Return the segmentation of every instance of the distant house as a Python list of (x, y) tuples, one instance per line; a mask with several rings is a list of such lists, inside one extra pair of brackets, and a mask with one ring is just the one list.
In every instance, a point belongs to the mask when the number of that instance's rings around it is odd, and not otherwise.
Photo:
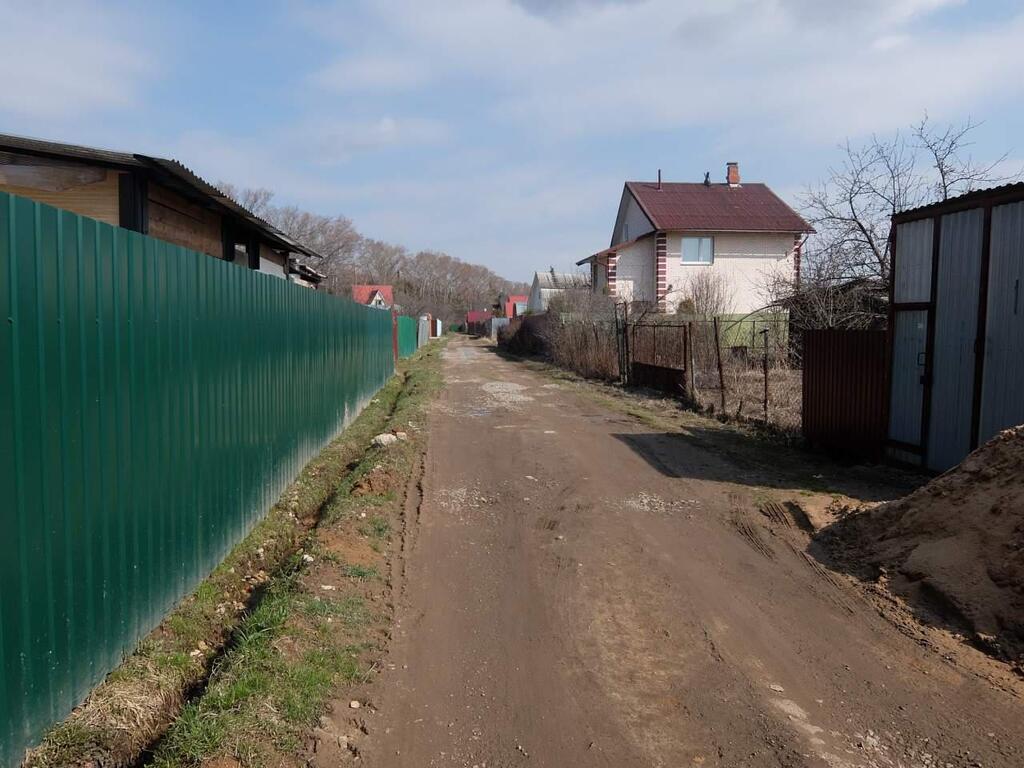
[(582, 290), (591, 288), (591, 280), (587, 275), (576, 273), (557, 273), (553, 271), (535, 273), (527, 303), (526, 312), (536, 314), (546, 312), (552, 298), (563, 293), (568, 290)]
[(358, 284), (352, 286), (352, 297), (354, 301), (358, 303), (383, 309), (391, 309), (394, 305), (393, 289), (391, 285)]
[(310, 258), (319, 259), (319, 255), (261, 219), (176, 160), (0, 134), (0, 191), (18, 195), (170, 242), (257, 271), (314, 287), (324, 276), (298, 259)]
[(507, 294), (503, 293), (499, 297), (498, 307), (505, 317), (510, 319), (521, 316), (525, 314), (528, 301), (528, 295), (522, 294)]
[(467, 327), (474, 324), (483, 323), (489, 321), (493, 316), (493, 312), (489, 310), (471, 310), (466, 313), (465, 320)]
[(741, 183), (738, 163), (728, 163), (725, 183), (670, 183), (656, 182), (625, 182), (609, 247), (577, 263), (590, 265), (594, 290), (629, 302), (648, 302), (664, 312), (676, 311), (688, 297), (693, 278), (702, 273), (720, 276), (729, 298), (731, 313), (748, 313), (763, 307), (768, 301), (765, 288), (775, 275), (799, 275), (800, 248), (805, 235), (813, 231), (807, 222), (762, 183)]

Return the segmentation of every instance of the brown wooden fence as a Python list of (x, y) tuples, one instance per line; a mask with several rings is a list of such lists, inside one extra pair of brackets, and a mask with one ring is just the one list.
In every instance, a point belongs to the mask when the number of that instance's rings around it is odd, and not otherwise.
[(814, 330), (803, 332), (802, 432), (805, 438), (813, 444), (856, 455), (876, 457), (880, 455), (886, 431), (888, 388), (887, 342), (885, 332), (872, 330)]

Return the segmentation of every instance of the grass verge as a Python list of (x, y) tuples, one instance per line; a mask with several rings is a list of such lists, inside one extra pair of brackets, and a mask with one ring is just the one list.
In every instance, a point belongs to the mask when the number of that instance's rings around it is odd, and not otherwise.
[[(222, 707), (259, 693), (265, 680), (255, 673), (271, 661), (285, 618), (292, 615), (303, 569), (317, 554), (309, 533), (326, 517), (336, 516), (362, 477), (372, 472), (370, 440), (408, 412), (410, 402), (423, 402), (433, 376), (439, 377), (439, 345), (433, 345), (400, 364), (398, 374), (387, 383), (351, 425), (308, 464), (267, 515), (192, 594), (183, 600), (91, 694), (64, 722), (51, 729), (40, 745), (26, 756), (25, 765), (36, 768), (132, 766), (144, 762), (153, 743), (167, 743), (165, 754), (181, 755), (180, 762), (161, 762), (165, 765), (191, 764), (224, 741), (223, 721), (213, 722), (188, 701), (204, 690), (218, 695)], [(327, 690), (336, 679), (325, 670), (356, 670), (355, 651), (319, 651), (311, 648), (289, 680), (290, 690), (282, 690), (281, 711), (288, 722), (303, 720), (309, 711), (307, 692)], [(308, 631), (335, 620), (330, 611), (341, 610), (342, 623), (364, 614), (355, 601), (341, 607), (313, 605), (308, 599)], [(245, 657), (253, 661), (253, 674), (242, 675), (227, 691), (222, 688), (225, 653), (231, 658)], [(345, 577), (371, 579), (372, 573)], [(183, 727), (192, 735), (182, 742)]]
[[(330, 765), (358, 753), (358, 711), (349, 709), (349, 702), (376, 671), (390, 635), (391, 559), (401, 540), (406, 491), (425, 447), (425, 408), (440, 388), (440, 345), (432, 345), (414, 356), (407, 366), (405, 386), (395, 401), (386, 429), (406, 437), (386, 448), (373, 448), (362, 455), (338, 483), (316, 526), (309, 530), (299, 553), (267, 585), (264, 597), (241, 624), (236, 640), (216, 665), (203, 694), (188, 704), (153, 751), (151, 764), (160, 768), (175, 766), (283, 766)], [(331, 700), (344, 702), (331, 712)]]

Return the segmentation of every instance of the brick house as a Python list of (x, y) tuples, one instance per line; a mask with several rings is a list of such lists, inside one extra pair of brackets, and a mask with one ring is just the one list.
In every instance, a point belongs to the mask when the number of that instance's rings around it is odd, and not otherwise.
[(591, 267), (593, 289), (625, 301), (652, 303), (662, 312), (674, 312), (687, 297), (687, 286), (702, 270), (721, 277), (731, 298), (730, 312), (747, 314), (761, 308), (767, 303), (766, 288), (775, 275), (799, 275), (800, 248), (806, 235), (813, 231), (807, 222), (763, 183), (741, 183), (738, 163), (727, 163), (726, 182), (680, 183), (661, 182), (647, 182), (629, 181), (625, 183), (609, 247), (578, 262)]

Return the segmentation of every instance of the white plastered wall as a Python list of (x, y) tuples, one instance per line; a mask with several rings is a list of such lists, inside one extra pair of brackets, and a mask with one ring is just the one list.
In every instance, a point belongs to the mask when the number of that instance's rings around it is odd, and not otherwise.
[(618, 251), (616, 282), (616, 297), (628, 301), (655, 301), (655, 251), (654, 238), (647, 238)]
[[(767, 289), (774, 275), (792, 276), (794, 268), (794, 234), (736, 233), (686, 233), (686, 236), (714, 236), (714, 260), (711, 265), (683, 264), (681, 256), (683, 234), (669, 232), (667, 240), (667, 257), (668, 311), (673, 311), (687, 293), (687, 286), (693, 275), (702, 270), (710, 270), (726, 279), (731, 296), (730, 313), (747, 313), (763, 308), (768, 301)], [(651, 259), (653, 264), (653, 245)]]

